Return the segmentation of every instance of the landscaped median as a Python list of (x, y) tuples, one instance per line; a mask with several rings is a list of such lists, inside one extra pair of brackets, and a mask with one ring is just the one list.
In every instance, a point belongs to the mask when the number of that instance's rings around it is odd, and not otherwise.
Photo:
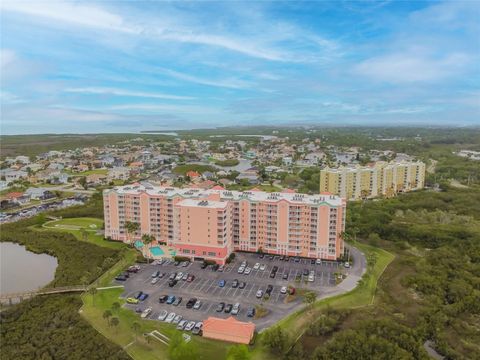
[[(363, 252), (367, 260), (367, 271), (354, 289), (346, 293), (334, 296), (317, 301), (313, 306), (305, 307), (283, 319), (275, 325), (284, 329), (297, 340), (301, 338), (309, 323), (320, 315), (327, 308), (340, 310), (343, 309), (353, 309), (373, 305), (378, 281), (385, 270), (395, 257), (392, 253), (382, 249), (357, 242), (353, 245)], [(262, 360), (275, 358), (262, 343), (262, 334), (258, 334), (257, 345), (253, 351), (253, 359)]]

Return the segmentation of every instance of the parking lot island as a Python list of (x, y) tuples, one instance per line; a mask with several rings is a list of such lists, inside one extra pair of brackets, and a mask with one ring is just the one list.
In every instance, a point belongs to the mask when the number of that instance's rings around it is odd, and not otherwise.
[(155, 247), (165, 245), (174, 249), (177, 255), (196, 260), (210, 260), (223, 265), (233, 251), (243, 251), (328, 260), (336, 260), (344, 254), (344, 243), (341, 235), (345, 228), (346, 200), (340, 197), (329, 194), (308, 195), (289, 191), (278, 193), (268, 193), (255, 189), (248, 191), (229, 191), (217, 186), (209, 190), (190, 188), (157, 187), (134, 184), (104, 190), (105, 237), (129, 243), (141, 240), (144, 235), (154, 236), (155, 241), (149, 245)]
[(214, 317), (207, 318), (203, 323), (203, 337), (224, 341), (245, 344), (249, 344), (254, 336), (255, 326), (252, 322), (241, 322), (230, 316), (229, 318), (225, 319)]

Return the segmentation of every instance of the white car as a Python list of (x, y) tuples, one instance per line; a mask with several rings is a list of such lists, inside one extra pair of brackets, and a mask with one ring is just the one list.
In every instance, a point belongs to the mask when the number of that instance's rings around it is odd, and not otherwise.
[(165, 322), (169, 323), (173, 323), (172, 322), (176, 316), (177, 315), (173, 312), (172, 312), (166, 317)]
[(151, 282), (152, 285), (157, 283), (159, 280), (159, 278), (157, 277), (155, 278), (153, 278)]
[(280, 291), (281, 294), (286, 294), (287, 292), (287, 287), (285, 286), (283, 286)]
[(247, 265), (247, 261), (242, 261), (241, 266), (246, 267)]
[(190, 331), (194, 328), (196, 323), (194, 322), (196, 321), (189, 321), (185, 327), (184, 330), (186, 331)]
[(202, 322), (197, 322), (192, 331), (193, 334), (199, 335), (200, 331), (202, 330), (203, 324)]
[(185, 327), (187, 323), (187, 320), (182, 320), (178, 323), (177, 328), (177, 330), (183, 330)]
[(220, 265), (217, 271), (219, 272), (223, 272), (225, 268), (225, 266), (224, 265)]
[(245, 267), (241, 266), (240, 266), (237, 272), (237, 273), (242, 274), (244, 273)]
[(233, 315), (237, 315), (239, 313), (240, 309), (240, 303), (235, 303), (233, 306), (232, 311), (231, 309), (231, 314)]
[(250, 274), (252, 269), (250, 267), (246, 267), (244, 271), (245, 276), (246, 275), (249, 275)]
[(183, 317), (180, 315), (176, 315), (172, 322), (172, 323), (177, 324), (181, 321)]
[(196, 310), (200, 309), (200, 308), (202, 304), (203, 303), (199, 300), (197, 300), (194, 305), (193, 308), (194, 309)]
[(266, 265), (265, 264), (261, 264), (259, 269), (262, 271), (264, 271), (266, 269)]
[(145, 318), (149, 316), (152, 311), (152, 308), (148, 307), (150, 308), (145, 309), (141, 314), (141, 318)]
[(346, 268), (350, 268), (350, 263), (349, 262), (345, 262), (344, 267)]
[(180, 281), (182, 278), (184, 274), (181, 272), (177, 273), (177, 274), (175, 278), (175, 280)]
[(253, 268), (254, 270), (258, 270), (260, 267), (260, 263), (256, 263)]
[(308, 280), (309, 282), (313, 282), (315, 279), (315, 273), (312, 269), (312, 272), (311, 270), (308, 276)]
[(321, 265), (322, 262), (321, 259), (316, 259), (316, 263), (317, 265)]
[(263, 289), (262, 291), (261, 289), (256, 292), (256, 297), (258, 298), (262, 298), (263, 294)]
[(166, 317), (167, 319), (168, 313), (166, 310), (162, 310), (159, 315), (158, 318), (158, 320), (163, 321), (165, 321)]

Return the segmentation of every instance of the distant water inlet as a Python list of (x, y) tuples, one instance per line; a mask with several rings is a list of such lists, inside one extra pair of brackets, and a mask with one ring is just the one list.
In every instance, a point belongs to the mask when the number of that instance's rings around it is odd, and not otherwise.
[(0, 247), (0, 295), (7, 294), (33, 291), (45, 286), (53, 280), (55, 275), (55, 271), (58, 265), (58, 261), (55, 257), (45, 254), (36, 254), (27, 250), (24, 246), (15, 243), (7, 242), (1, 242)]

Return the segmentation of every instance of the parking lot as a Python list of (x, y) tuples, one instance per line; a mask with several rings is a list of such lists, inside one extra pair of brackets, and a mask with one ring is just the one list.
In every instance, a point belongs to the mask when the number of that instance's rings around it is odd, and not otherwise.
[[(306, 289), (317, 292), (318, 297), (335, 287), (335, 272), (347, 273), (343, 265), (336, 262), (326, 261), (312, 264), (310, 259), (297, 259), (291, 258), (287, 261), (282, 261), (279, 256), (259, 258), (258, 254), (237, 253), (234, 262), (226, 265), (223, 271), (213, 271), (211, 266), (201, 269), (202, 262), (189, 263), (186, 267), (174, 265), (173, 261), (160, 265), (156, 263), (141, 265), (138, 273), (133, 274), (125, 281), (119, 282), (125, 285), (125, 290), (122, 296), (126, 298), (131, 297), (140, 291), (149, 294), (148, 298), (138, 304), (131, 304), (125, 305), (133, 309), (142, 310), (151, 306), (153, 312), (147, 317), (157, 320), (159, 313), (163, 310), (181, 315), (185, 320), (202, 321), (211, 316), (227, 318), (232, 315), (223, 311), (217, 313), (217, 307), (220, 302), (227, 304), (240, 303), (240, 310), (236, 317), (242, 321), (253, 321), (259, 329), (270, 325), (302, 305), (302, 300), (300, 296), (292, 296), (289, 302), (284, 301), (288, 295), (281, 293), (281, 288), (287, 286)], [(196, 276), (192, 282), (181, 280), (172, 287), (168, 286), (170, 274), (179, 272), (186, 273)], [(262, 303), (268, 311), (267, 316), (257, 319), (247, 316), (247, 310)], [(182, 296), (182, 302), (177, 306), (159, 302), (159, 298), (164, 295), (173, 295), (177, 298)], [(199, 309), (187, 308), (186, 304), (190, 298), (195, 298), (203, 303)], [(244, 260), (252, 270), (248, 275), (238, 273), (238, 268)], [(152, 284), (152, 274), (157, 271), (164, 275), (156, 283)], [(314, 281), (307, 281), (308, 277), (301, 274), (310, 274), (311, 270), (315, 274)], [(273, 288), (267, 300), (265, 294), (268, 284)], [(278, 267), (275, 278), (270, 277), (273, 267)], [(256, 263), (263, 264), (264, 270), (254, 268)], [(264, 295), (260, 298), (256, 295), (260, 289)], [(232, 286), (235, 279), (239, 281), (239, 286)], [(221, 280), (226, 281), (224, 286), (218, 285)], [(284, 275), (289, 277), (284, 280)]]

